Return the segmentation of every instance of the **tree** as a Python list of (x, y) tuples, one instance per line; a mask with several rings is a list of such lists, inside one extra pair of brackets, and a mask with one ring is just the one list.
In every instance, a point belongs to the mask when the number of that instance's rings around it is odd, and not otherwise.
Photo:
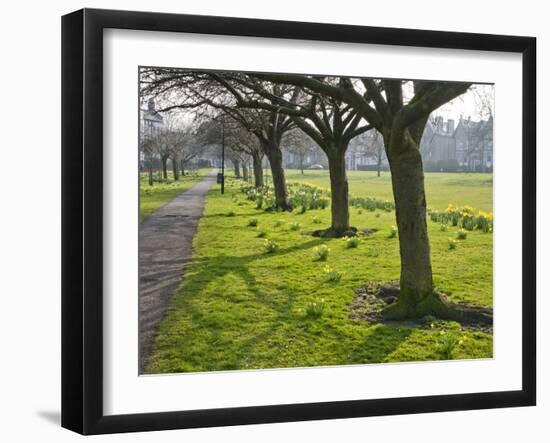
[[(331, 227), (316, 232), (323, 237), (338, 237), (349, 234), (357, 230), (349, 225), (349, 196), (345, 162), (345, 154), (351, 140), (355, 137), (372, 128), (352, 106), (345, 102), (341, 98), (319, 94), (302, 85), (293, 88), (277, 87), (268, 81), (257, 80), (254, 76), (237, 73), (226, 73), (217, 80), (226, 87), (234, 96), (238, 107), (257, 109), (284, 114), (300, 129), (312, 139), (325, 153), (328, 159), (331, 188)], [(326, 84), (339, 85), (343, 80), (339, 78), (325, 78)]]
[(302, 175), (304, 175), (304, 161), (307, 155), (313, 152), (315, 148), (315, 144), (311, 138), (307, 134), (300, 130), (294, 130), (287, 133), (283, 138), (282, 144), (286, 150), (298, 157), (298, 162)]
[(426, 214), (426, 202), (422, 162), (419, 145), (429, 114), (439, 107), (464, 93), (471, 87), (470, 83), (432, 81), (378, 80), (367, 78), (353, 79), (345, 78), (337, 85), (310, 76), (279, 74), (261, 74), (260, 79), (296, 85), (347, 103), (382, 134), (392, 177), (392, 186), (395, 202), (401, 261), (400, 294), (397, 301), (384, 309), (383, 314), (388, 319), (416, 318), (431, 314), (444, 318), (461, 319), (470, 313), (446, 302), (434, 289)]
[[(272, 174), (276, 208), (282, 210), (292, 210), (288, 197), (288, 193), (284, 171), (282, 163), (281, 140), (283, 134), (294, 127), (291, 119), (277, 111), (260, 109), (239, 109), (235, 104), (235, 98), (220, 75), (212, 72), (183, 71), (178, 69), (156, 68), (143, 68), (140, 72), (140, 78), (143, 94), (157, 97), (163, 105), (159, 111), (167, 111), (173, 109), (213, 109), (237, 121), (245, 128), (258, 138), (262, 153), (266, 155), (269, 161)], [(274, 91), (276, 95), (281, 86), (273, 84)]]
[(372, 130), (361, 135), (354, 140), (358, 147), (359, 152), (366, 158), (374, 160), (377, 167), (377, 176), (380, 177), (381, 173), (381, 166), (386, 158), (383, 139), (381, 133), (376, 130)]

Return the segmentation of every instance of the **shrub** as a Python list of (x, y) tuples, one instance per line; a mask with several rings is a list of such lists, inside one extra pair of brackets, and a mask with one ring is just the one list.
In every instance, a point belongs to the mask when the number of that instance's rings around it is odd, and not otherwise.
[(319, 318), (323, 315), (325, 307), (324, 299), (322, 299), (318, 302), (314, 301), (308, 302), (305, 309), (305, 313), (308, 318)]
[(264, 243), (264, 246), (266, 253), (272, 253), (276, 252), (279, 248), (279, 244), (271, 240), (266, 239)]
[(467, 231), (463, 229), (459, 229), (461, 230), (457, 231), (457, 239), (461, 240), (465, 240), (467, 237)]
[(327, 245), (323, 244), (319, 246), (314, 248), (313, 249), (314, 261), (326, 261), (328, 257), (330, 250)]
[(390, 229), (389, 239), (390, 238), (395, 238), (397, 236), (398, 230), (396, 226), (394, 225), (392, 225)]
[(300, 229), (301, 225), (297, 222), (293, 222), (290, 226), (290, 230), (292, 231), (296, 231)]
[(256, 227), (258, 224), (258, 220), (255, 218), (253, 218), (248, 221), (248, 226), (251, 227)]
[(328, 265), (326, 265), (324, 269), (325, 275), (325, 281), (334, 283), (340, 281), (341, 277), (341, 274), (332, 268)]
[(359, 237), (355, 236), (356, 237), (343, 237), (343, 239), (345, 243), (345, 247), (348, 248), (357, 248), (359, 245), (361, 241)]
[(457, 246), (457, 241), (454, 239), (449, 237), (448, 240), (448, 246), (449, 250), (455, 250)]

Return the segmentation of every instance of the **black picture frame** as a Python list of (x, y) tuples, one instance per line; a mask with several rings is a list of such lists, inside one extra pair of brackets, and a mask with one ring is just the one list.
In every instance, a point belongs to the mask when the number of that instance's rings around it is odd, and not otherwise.
[[(219, 17), (89, 9), (83, 9), (64, 16), (62, 20), (62, 426), (82, 434), (94, 434), (341, 418), (511, 407), (536, 405), (536, 397), (536, 38), (525, 37), (401, 29)], [(476, 393), (298, 404), (290, 404), (106, 416), (103, 412), (102, 272), (103, 262), (102, 194), (103, 162), (103, 97), (103, 30), (107, 28), (309, 40), (508, 52), (521, 54), (523, 69), (522, 126), (523, 240), (522, 276), (522, 389), (516, 391)]]

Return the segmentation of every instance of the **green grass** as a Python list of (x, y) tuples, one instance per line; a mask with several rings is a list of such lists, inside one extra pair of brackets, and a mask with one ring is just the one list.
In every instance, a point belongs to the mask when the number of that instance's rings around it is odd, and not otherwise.
[[(492, 196), (493, 190), (491, 173), (425, 173), (425, 180), (427, 204), (431, 208), (441, 210), (445, 209), (449, 203), (458, 206), (466, 204), (485, 211), (492, 211)], [(391, 176), (389, 172), (382, 172), (378, 178), (375, 171), (348, 171), (349, 192), (353, 195), (363, 197), (373, 197), (393, 201), (393, 196), (391, 186)], [(329, 188), (328, 170), (306, 170), (303, 175), (297, 170), (286, 170), (287, 180), (306, 182), (325, 188)]]
[[(160, 327), (147, 372), (156, 373), (355, 364), (445, 359), (440, 336), (442, 329), (466, 338), (452, 350), (454, 359), (492, 358), (492, 334), (463, 329), (456, 323), (438, 323), (434, 328), (407, 323), (391, 324), (370, 324), (362, 320), (350, 320), (348, 308), (354, 297), (354, 289), (369, 282), (385, 282), (399, 279), (398, 238), (387, 237), (396, 218), (394, 212), (351, 210), (351, 223), (357, 227), (379, 229), (376, 233), (364, 239), (357, 248), (347, 248), (343, 239), (316, 239), (309, 234), (320, 227), (329, 226), (331, 209), (308, 211), (304, 214), (269, 212), (255, 209), (254, 202), (247, 201), (234, 182), (228, 180), (226, 193), (223, 197), (215, 187), (207, 196), (205, 212), (193, 244), (193, 259)], [(434, 276), (437, 287), (454, 301), (463, 301), (482, 306), (492, 306), (492, 234), (473, 231), (452, 250), (448, 249), (448, 237), (455, 236), (456, 228), (450, 227), (446, 232), (440, 231), (440, 224), (429, 221)], [(449, 200), (460, 176), (452, 174), (427, 175), (428, 193), (444, 207), (449, 203), (469, 204), (490, 210), (490, 189), (485, 193), (485, 185), (466, 185), (456, 195), (471, 196), (473, 200)], [(325, 244), (331, 249), (327, 261), (315, 261), (313, 248)], [(337, 283), (326, 282), (324, 269), (328, 265), (343, 276)], [(322, 316), (308, 315), (307, 311), (312, 302), (323, 303)], [(266, 237), (280, 246), (275, 253), (265, 253)], [(366, 183), (376, 182), (379, 191), (390, 185), (385, 177), (380, 180), (366, 178)], [(391, 197), (382, 193), (372, 193), (365, 187), (361, 194), (383, 198)], [(352, 188), (358, 193), (359, 179), (351, 180)], [(257, 228), (248, 226), (250, 218), (257, 218)], [(290, 229), (296, 222), (301, 226), (297, 231)], [(266, 232), (265, 237), (258, 237), (258, 229)], [(316, 183), (312, 178), (308, 171), (306, 181)], [(483, 181), (473, 176), (467, 180)], [(296, 179), (290, 171), (289, 179)]]
[(151, 187), (148, 183), (148, 177), (146, 173), (140, 174), (140, 219), (144, 219), (157, 209), (163, 206), (171, 200), (181, 193), (186, 191), (200, 181), (211, 169), (199, 169), (190, 172), (188, 175), (181, 177), (177, 181), (173, 180), (173, 173), (169, 172), (167, 181), (155, 181)]

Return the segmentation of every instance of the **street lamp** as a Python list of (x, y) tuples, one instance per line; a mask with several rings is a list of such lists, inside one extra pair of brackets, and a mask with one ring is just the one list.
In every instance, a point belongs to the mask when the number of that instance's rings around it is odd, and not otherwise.
[(224, 194), (224, 171), (225, 163), (224, 165), (225, 155), (225, 138), (224, 119), (222, 114), (221, 118), (222, 126), (221, 132), (222, 150), (221, 167), (221, 171), (217, 176), (217, 183), (221, 184), (221, 194)]

